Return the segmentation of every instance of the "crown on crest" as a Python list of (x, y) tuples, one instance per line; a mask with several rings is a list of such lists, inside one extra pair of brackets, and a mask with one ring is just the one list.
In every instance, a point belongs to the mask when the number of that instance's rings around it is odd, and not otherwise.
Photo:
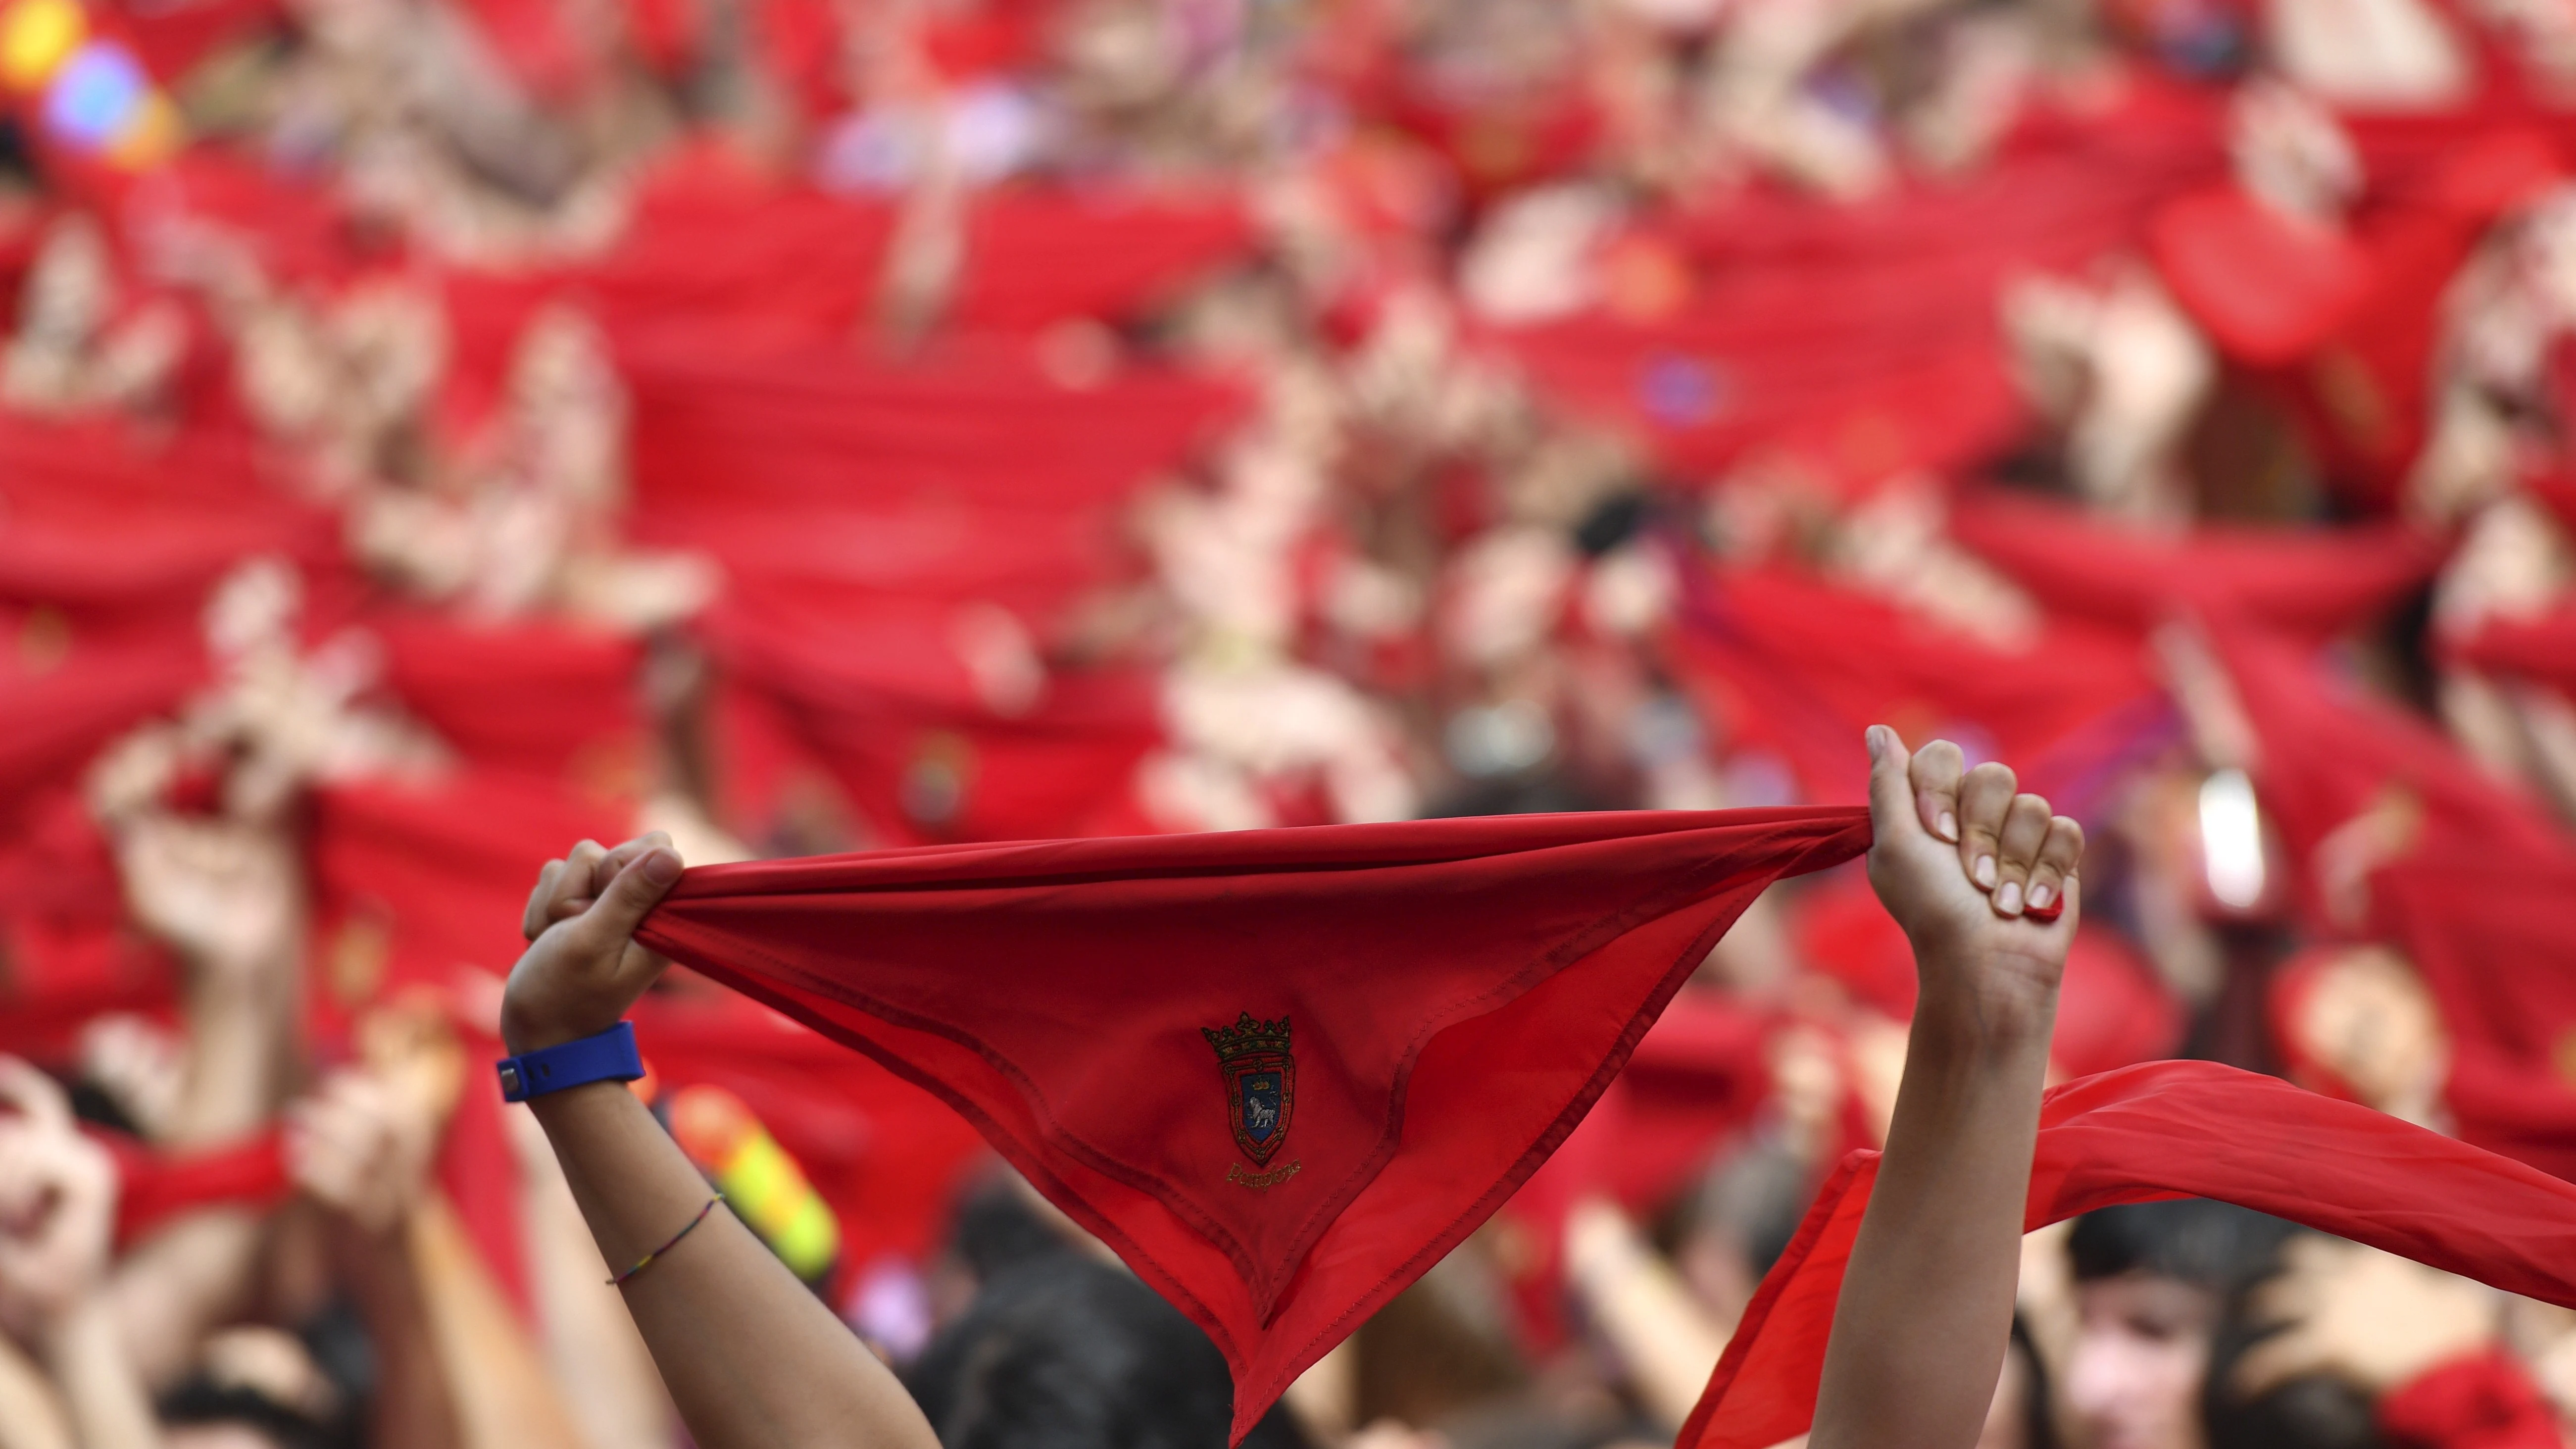
[(1248, 1012), (1243, 1012), (1233, 1026), (1200, 1029), (1222, 1062), (1257, 1054), (1287, 1054), (1290, 1049), (1291, 1026), (1286, 1015), (1274, 1022), (1258, 1020)]

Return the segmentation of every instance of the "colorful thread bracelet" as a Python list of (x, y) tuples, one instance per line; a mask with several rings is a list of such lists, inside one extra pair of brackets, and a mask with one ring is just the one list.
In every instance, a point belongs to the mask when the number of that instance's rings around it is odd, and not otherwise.
[(690, 1221), (661, 1246), (647, 1253), (631, 1267), (608, 1280), (609, 1287), (621, 1287), (654, 1262), (677, 1246), (680, 1242), (692, 1233), (725, 1198), (723, 1192), (717, 1192)]

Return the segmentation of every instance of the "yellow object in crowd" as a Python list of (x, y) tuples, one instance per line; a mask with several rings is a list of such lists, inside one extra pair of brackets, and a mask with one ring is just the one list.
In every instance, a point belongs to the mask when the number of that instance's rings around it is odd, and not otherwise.
[(0, 16), (0, 79), (13, 89), (32, 90), (50, 77), (85, 39), (89, 30), (85, 14), (76, 0), (19, 0)]
[(13, 109), (29, 113), (52, 142), (127, 172), (142, 172), (174, 155), (186, 137), (179, 113), (127, 43), (100, 30), (78, 0), (0, 0), (0, 87)]
[(837, 1220), (796, 1163), (740, 1098), (720, 1087), (694, 1084), (672, 1093), (669, 1117), (671, 1131), (686, 1154), (708, 1175), (736, 1212), (802, 1280), (817, 1282), (829, 1271), (840, 1250)]

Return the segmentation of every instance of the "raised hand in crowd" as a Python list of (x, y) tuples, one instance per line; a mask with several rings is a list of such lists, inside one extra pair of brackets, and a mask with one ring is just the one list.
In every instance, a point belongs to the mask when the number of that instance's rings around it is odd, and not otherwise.
[(292, 968), (302, 925), (300, 873), (290, 840), (276, 828), (231, 820), (149, 811), (126, 822), (117, 834), (117, 851), (130, 905), (137, 923), (176, 948), (195, 970), (245, 988)]
[[(181, 1089), (154, 1128), (161, 1143), (175, 1147), (216, 1146), (259, 1131), (282, 1107), (297, 1067), (298, 962), (306, 924), (300, 865), (282, 828), (230, 819), (183, 816), (129, 797), (109, 821), (128, 905), (138, 923), (171, 946), (187, 965), (182, 981), (185, 1033)], [(249, 1302), (264, 1232), (261, 1215), (239, 1206), (217, 1206), (186, 1213), (156, 1230), (118, 1264), (113, 1291), (129, 1348), (147, 1382), (163, 1388), (181, 1376), (205, 1333)], [(103, 769), (93, 780), (93, 794), (108, 793), (114, 777), (151, 775), (148, 763), (125, 770)]]
[[(451, 1040), (396, 1047), (361, 1066), (342, 1069), (325, 1078), (315, 1092), (290, 1104), (286, 1112), (285, 1154), (290, 1177), (300, 1189), (370, 1236), (398, 1231), (425, 1189), (428, 1171), (461, 1081), (461, 1060)], [(380, 1034), (402, 1028), (378, 1026)]]
[(2252, 1291), (2245, 1311), (2265, 1335), (2234, 1364), (2234, 1390), (2251, 1398), (2295, 1376), (2321, 1374), (2379, 1393), (2398, 1387), (2445, 1363), (2473, 1356), (2496, 1343), (2500, 1327), (2501, 1295), (2484, 1286), (2360, 1244), (2316, 1234), (2300, 1234), (2283, 1246), (2281, 1271)]
[(283, 1147), (289, 1176), (306, 1198), (324, 1209), (321, 1235), (327, 1260), (364, 1319), (377, 1364), (371, 1442), (393, 1449), (452, 1449), (461, 1442), (455, 1377), (441, 1360), (434, 1326), (441, 1294), (453, 1285), (430, 1282), (412, 1240), (441, 1134), (462, 1085), (463, 1061), (452, 1031), (432, 1012), (394, 1008), (370, 1012), (358, 1025), (359, 1064), (340, 1069), (286, 1109)]
[[(709, 1449), (854, 1447), (936, 1449), (931, 1428), (895, 1376), (722, 1203), (712, 1203), (706, 1181), (637, 1098), (617, 1082), (592, 1082), (531, 1100), (605, 1261), (619, 1272), (626, 1303), (694, 1440)], [(589, 841), (544, 869), (522, 922), (531, 945), (510, 973), (502, 1027), (509, 1051), (522, 1053), (599, 1033), (619, 1021), (666, 964), (634, 942), (633, 932), (681, 874), (682, 860), (657, 833), (606, 850)]]
[(1938, 741), (1913, 754), (1883, 725), (1869, 731), (1874, 842), (1867, 868), (1880, 900), (1912, 940), (1918, 970), (1919, 1000), (1884, 1159), (1852, 1252), (1825, 1360), (1812, 1446), (1972, 1446), (1987, 1419), (2014, 1312), (2024, 1208), (2061, 974), (2077, 921), (2082, 828), (2018, 788), (2013, 771), (1992, 762), (1968, 770), (1957, 746)]

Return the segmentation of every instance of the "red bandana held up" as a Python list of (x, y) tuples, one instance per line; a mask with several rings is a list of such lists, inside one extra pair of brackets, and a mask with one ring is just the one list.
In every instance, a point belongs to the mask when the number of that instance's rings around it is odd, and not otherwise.
[(1238, 1439), (1303, 1370), (1480, 1224), (1579, 1122), (1662, 1007), (1742, 909), (1772, 880), (1837, 864), (1868, 847), (1866, 812), (1835, 808), (1505, 817), (1180, 836), (924, 848), (690, 870), (637, 939), (878, 1059), (960, 1109), (1038, 1187), (1209, 1333), (1233, 1369)]
[[(2576, 1307), (2576, 1187), (2519, 1163), (2353, 1104), (2309, 1093), (2284, 1082), (2207, 1062), (2166, 1060), (2072, 1081), (2050, 1092), (2043, 1104), (2025, 1222), (2030, 1230), (2114, 1204), (2187, 1196), (2217, 1198), (2282, 1217), (2525, 1296)], [(1763, 1449), (1807, 1432), (1813, 1413), (1833, 1310), (1881, 1155), (1851, 1153), (1823, 1189), (1789, 1248), (1762, 1283), (1677, 1444), (1683, 1449)]]

